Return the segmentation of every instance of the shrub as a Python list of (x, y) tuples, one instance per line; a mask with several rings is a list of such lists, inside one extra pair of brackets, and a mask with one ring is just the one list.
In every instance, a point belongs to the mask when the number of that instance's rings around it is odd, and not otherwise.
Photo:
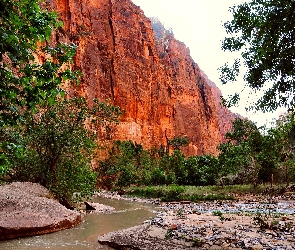
[(166, 188), (168, 189), (164, 189), (162, 197), (162, 201), (178, 201), (182, 200), (182, 195), (185, 191), (185, 187), (181, 186), (173, 185), (171, 185)]
[[(73, 192), (79, 192), (83, 195), (89, 194), (94, 190), (95, 182), (95, 175), (91, 170), (91, 163), (94, 151), (97, 146), (96, 136), (90, 125), (94, 125), (96, 128), (106, 122), (112, 123), (119, 114), (119, 109), (102, 103), (96, 103), (91, 111), (84, 98), (74, 98), (69, 100), (63, 100), (59, 101), (54, 105), (45, 105), (40, 107), (40, 111), (36, 114), (28, 113), (25, 120), (17, 126), (3, 130), (6, 141), (13, 142), (18, 147), (7, 148), (6, 155), (8, 155), (13, 167), (11, 174), (14, 180), (37, 182), (50, 189), (60, 201), (71, 201)], [(86, 121), (90, 123), (89, 128), (85, 128)], [(17, 154), (14, 150), (18, 150)]]

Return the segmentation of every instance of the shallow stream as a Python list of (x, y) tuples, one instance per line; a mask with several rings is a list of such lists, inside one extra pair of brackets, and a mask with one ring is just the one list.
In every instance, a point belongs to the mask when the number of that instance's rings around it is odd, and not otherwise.
[(100, 245), (97, 241), (98, 236), (110, 232), (127, 228), (138, 225), (148, 219), (155, 216), (155, 205), (150, 204), (103, 198), (97, 197), (92, 200), (91, 202), (99, 203), (114, 207), (115, 211), (109, 214), (89, 214), (85, 216), (84, 222), (74, 228), (44, 235), (5, 241), (0, 241), (0, 250), (39, 250), (43, 249), (60, 250), (80, 250), (113, 249), (109, 247)]

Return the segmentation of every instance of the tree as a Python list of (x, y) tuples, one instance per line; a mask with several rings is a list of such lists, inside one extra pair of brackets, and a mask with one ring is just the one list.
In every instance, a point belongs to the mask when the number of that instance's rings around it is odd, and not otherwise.
[[(26, 111), (30, 110), (34, 113), (38, 104), (47, 102), (54, 103), (57, 95), (64, 96), (64, 91), (61, 85), (68, 79), (71, 83), (78, 82), (79, 73), (71, 70), (68, 66), (72, 62), (72, 58), (75, 54), (76, 47), (74, 44), (68, 45), (59, 42), (55, 47), (49, 45), (49, 41), (51, 36), (52, 31), (62, 26), (56, 13), (47, 11), (45, 7), (40, 8), (41, 1), (35, 0), (4, 0), (0, 2), (0, 111), (0, 130), (13, 126), (19, 126), (19, 121), (24, 120), (23, 116)], [(3, 141), (0, 141), (0, 172), (5, 173), (7, 167), (10, 163), (5, 152)]]
[(48, 45), (53, 30), (63, 26), (59, 20), (56, 13), (41, 9), (38, 0), (5, 0), (0, 2), (0, 76), (1, 80), (0, 89), (0, 126), (12, 125), (21, 117), (21, 112), (27, 109), (32, 109), (41, 101), (50, 99), (52, 103), (58, 94), (62, 94), (61, 84), (68, 79), (73, 80), (77, 80), (78, 73), (70, 70), (66, 65), (70, 62), (75, 54), (76, 45), (58, 44), (55, 48)]
[(174, 149), (172, 150), (180, 150), (181, 145), (182, 146), (187, 146), (189, 143), (189, 139), (187, 137), (183, 137), (180, 136), (176, 137), (170, 140), (168, 140), (168, 146), (170, 146)]
[(221, 175), (235, 174), (237, 173), (245, 175), (244, 181), (250, 180), (255, 186), (257, 185), (259, 180), (258, 178), (261, 167), (259, 160), (259, 155), (263, 150), (263, 141), (264, 137), (254, 123), (248, 120), (240, 119), (236, 119), (233, 123), (232, 131), (227, 133), (226, 136), (228, 142), (222, 144), (218, 147), (221, 152), (219, 156), (219, 164), (221, 164)]
[[(225, 23), (224, 26), (228, 35), (224, 40), (222, 46), (222, 50), (241, 52), (241, 57), (235, 60), (234, 64), (231, 66), (227, 63), (220, 68), (221, 74), (220, 80), (224, 83), (235, 81), (240, 72), (241, 58), (247, 70), (244, 76), (245, 84), (255, 91), (267, 88), (263, 95), (253, 107), (265, 111), (275, 110), (279, 107), (285, 107), (292, 109), (294, 105), (295, 99), (294, 95), (295, 91), (295, 48), (294, 44), (295, 34), (295, 17), (294, 13), (295, 5), (295, 1), (285, 0), (251, 0), (250, 2), (234, 6), (230, 10), (233, 15), (233, 19)], [(235, 102), (239, 99), (236, 93), (231, 101)]]
[(15, 126), (3, 129), (0, 137), (4, 145), (5, 153), (10, 160), (11, 166), (10, 175), (12, 179), (20, 181), (27, 181), (38, 182), (52, 191), (61, 202), (70, 201), (74, 192), (79, 192), (83, 195), (91, 194), (94, 188), (96, 182), (95, 175), (91, 170), (91, 162), (93, 158), (93, 153), (99, 142), (95, 130), (101, 126), (106, 126), (113, 122), (117, 122), (120, 114), (120, 108), (103, 103), (95, 102), (91, 110), (84, 98), (78, 97), (67, 100), (58, 101), (53, 105), (39, 105), (39, 112), (32, 114), (27, 114), (24, 121)]
[(294, 180), (295, 174), (295, 133), (294, 135), (295, 129), (295, 118), (293, 112), (290, 112), (281, 117), (277, 121), (276, 126), (270, 129), (269, 134), (271, 134), (274, 139), (275, 143), (273, 143), (272, 148), (275, 144), (276, 149), (279, 153), (277, 158), (280, 172), (278, 178), (282, 178), (285, 183), (289, 185), (290, 181)]

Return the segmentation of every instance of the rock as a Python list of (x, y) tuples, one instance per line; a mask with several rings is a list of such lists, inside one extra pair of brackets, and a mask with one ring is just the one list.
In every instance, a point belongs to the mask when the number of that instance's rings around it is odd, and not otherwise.
[[(183, 150), (186, 155), (217, 154), (216, 146), (223, 142), (225, 133), (230, 130), (232, 121), (236, 116), (220, 104), (221, 92), (192, 59), (189, 49), (181, 42), (175, 39), (174, 35), (164, 30), (162, 24), (150, 20), (145, 16), (143, 11), (130, 0), (82, 0), (78, 1), (68, 0), (51, 0), (52, 7), (60, 16), (64, 24), (64, 31), (56, 33), (54, 40), (69, 42), (73, 42), (78, 45), (73, 67), (80, 70), (83, 75), (79, 87), (67, 90), (70, 95), (81, 95), (86, 97), (90, 104), (94, 98), (103, 101), (108, 100), (125, 111), (120, 123), (114, 130), (112, 134), (112, 140), (131, 140), (142, 145), (146, 148), (158, 147), (162, 145), (167, 146), (168, 140), (178, 136), (187, 136), (190, 142)], [(107, 144), (107, 136), (103, 131), (99, 131), (103, 140)]]
[[(149, 222), (144, 225), (146, 229), (138, 227), (133, 230), (121, 232), (115, 232), (111, 235), (99, 239), (112, 247), (112, 244), (117, 249), (122, 249), (126, 246), (130, 247), (125, 249), (169, 249), (171, 243), (173, 247), (172, 249), (186, 249), (189, 245), (193, 249), (227, 249), (231, 250), (254, 249), (294, 249), (294, 227), (288, 231), (280, 231), (275, 232), (269, 229), (263, 231), (253, 224), (253, 216), (249, 216), (248, 210), (244, 213), (240, 208), (238, 214), (231, 215), (224, 212), (225, 218), (229, 217), (232, 219), (221, 222), (217, 217), (212, 215), (212, 211), (221, 210), (230, 213), (235, 212), (239, 204), (244, 204), (243, 208), (254, 210), (261, 207), (265, 201), (256, 196), (252, 199), (261, 200), (261, 203), (258, 202), (249, 204), (243, 201), (243, 197), (240, 197), (240, 201), (230, 202), (231, 203), (224, 202), (221, 204), (215, 202), (193, 203), (188, 204), (172, 203), (162, 203), (160, 207), (163, 209), (158, 215)], [(286, 209), (285, 216), (287, 221), (294, 224), (295, 216), (292, 210), (285, 204), (275, 204), (274, 211), (279, 207)], [(185, 215), (185, 219), (178, 214), (180, 210)], [(202, 211), (202, 213), (195, 213), (195, 211)], [(144, 244), (135, 243), (133, 242), (143, 242)], [(159, 247), (163, 243), (164, 248)], [(147, 247), (143, 245), (147, 242)], [(276, 237), (271, 236), (275, 233)], [(198, 248), (197, 245), (203, 245)], [(139, 232), (135, 232), (138, 228)], [(159, 244), (154, 242), (160, 242)], [(122, 238), (127, 237), (127, 239)]]
[(98, 203), (94, 203), (84, 202), (85, 206), (85, 208), (86, 212), (97, 213), (109, 213), (115, 210), (115, 208), (110, 206)]
[(84, 202), (84, 203), (86, 206), (86, 210), (96, 210), (94, 207), (87, 202)]
[(70, 204), (68, 200), (61, 200), (58, 202), (67, 208), (68, 209), (73, 210), (76, 208), (71, 204)]
[(178, 225), (177, 224), (173, 224), (167, 229), (170, 230), (177, 230), (178, 229)]
[(189, 201), (182, 201), (179, 203), (184, 204), (189, 204), (193, 202)]
[(192, 249), (190, 244), (185, 245), (181, 242), (176, 242), (169, 240), (165, 240), (165, 234), (168, 231), (154, 226), (144, 224), (142, 225), (123, 230), (118, 231), (109, 233), (98, 237), (98, 242), (101, 244), (110, 246), (116, 249), (121, 249), (144, 250), (167, 250)]
[(82, 215), (77, 212), (69, 210), (62, 205), (57, 201), (50, 198), (52, 197), (50, 193), (47, 189), (36, 183), (24, 182), (17, 182), (7, 185), (0, 186), (0, 239), (9, 239), (30, 236), (49, 233), (73, 227), (80, 223), (82, 220)]
[(254, 250), (259, 250), (263, 249), (263, 246), (260, 244), (256, 244), (258, 245), (255, 245), (251, 248)]

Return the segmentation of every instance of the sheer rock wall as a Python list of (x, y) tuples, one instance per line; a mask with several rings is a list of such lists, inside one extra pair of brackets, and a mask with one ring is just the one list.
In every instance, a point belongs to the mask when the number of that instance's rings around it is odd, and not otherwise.
[(154, 33), (150, 19), (145, 16), (143, 11), (129, 0), (49, 0), (50, 6), (59, 13), (64, 23), (64, 29), (57, 32), (55, 39), (71, 41), (78, 45), (74, 66), (83, 73), (82, 83), (78, 89), (71, 89), (71, 94), (79, 94), (85, 96), (89, 102), (95, 98), (102, 100), (107, 100), (121, 107), (125, 112), (121, 119), (121, 124), (115, 129), (112, 139), (125, 140), (132, 140), (141, 144), (146, 148), (150, 148), (154, 146), (167, 145), (167, 140), (179, 136), (187, 136), (190, 141), (189, 146), (182, 149), (188, 155), (208, 153), (217, 154), (216, 146), (223, 140), (225, 134), (231, 126), (231, 122), (235, 115), (219, 105), (221, 92), (205, 75), (191, 57), (189, 50), (185, 45), (174, 38), (173, 34), (164, 30), (159, 23), (153, 22)]

